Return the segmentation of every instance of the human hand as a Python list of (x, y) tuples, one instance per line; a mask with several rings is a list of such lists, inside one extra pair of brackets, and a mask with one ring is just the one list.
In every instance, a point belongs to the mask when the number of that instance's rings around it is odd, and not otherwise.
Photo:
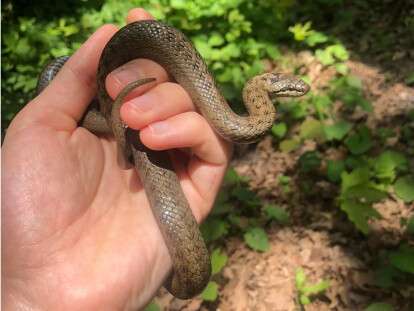
[[(171, 263), (166, 246), (148, 204), (146, 196), (135, 170), (120, 168), (117, 159), (116, 143), (113, 138), (97, 137), (85, 129), (77, 125), (96, 91), (96, 73), (100, 54), (104, 46), (118, 29), (112, 25), (105, 25), (98, 30), (68, 61), (50, 85), (18, 114), (9, 127), (3, 146), (2, 163), (3, 167), (2, 182), (2, 257), (3, 305), (4, 309), (21, 308), (71, 310), (134, 309), (142, 307), (150, 300), (169, 273)], [(140, 130), (141, 141), (148, 147), (155, 150), (178, 149), (171, 154), (182, 187), (197, 220), (201, 221), (208, 213), (212, 206), (230, 157), (231, 146), (216, 135), (203, 117), (195, 112), (195, 108), (188, 95), (178, 84), (169, 81), (165, 70), (152, 61), (140, 59), (131, 62), (110, 74), (106, 81), (107, 92), (114, 98), (129, 82), (146, 77), (157, 77), (157, 86), (145, 85), (137, 89), (121, 109), (121, 117), (129, 127)], [(140, 9), (129, 11), (128, 22), (152, 18), (149, 14)]]

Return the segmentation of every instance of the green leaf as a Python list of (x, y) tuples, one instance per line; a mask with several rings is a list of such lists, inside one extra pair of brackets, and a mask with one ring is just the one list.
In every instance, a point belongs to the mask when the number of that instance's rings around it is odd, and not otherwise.
[(336, 161), (332, 160), (328, 160), (327, 165), (327, 176), (330, 181), (336, 183), (340, 181), (341, 179), (341, 175), (345, 170), (345, 162), (342, 160), (338, 160)]
[(406, 230), (408, 234), (414, 235), (414, 216), (411, 216), (408, 220), (406, 226)]
[(228, 230), (229, 226), (227, 222), (221, 219), (209, 217), (200, 227), (200, 229), (202, 233), (203, 237), (207, 243), (218, 239), (224, 236), (228, 233)]
[(341, 61), (345, 61), (349, 58), (349, 54), (346, 49), (342, 44), (336, 44), (328, 47), (329, 50), (335, 57)]
[(374, 203), (382, 200), (388, 196), (387, 192), (376, 189), (372, 185), (368, 184), (358, 184), (358, 185), (350, 187), (345, 191), (341, 192), (341, 199), (350, 200), (355, 200), (359, 201), (363, 203)]
[(146, 306), (144, 310), (145, 311), (161, 311), (161, 308), (154, 302), (152, 302)]
[(398, 178), (394, 185), (394, 189), (397, 196), (407, 203), (414, 201), (414, 175), (408, 175)]
[(374, 281), (375, 285), (376, 285), (383, 288), (390, 288), (395, 285), (395, 281), (393, 280), (401, 273), (396, 268), (390, 265), (381, 265), (380, 267), (375, 270), (375, 276)]
[(339, 73), (343, 75), (347, 75), (349, 73), (349, 69), (347, 65), (344, 63), (339, 63), (335, 64), (335, 70)]
[(295, 281), (296, 287), (300, 292), (305, 285), (306, 281), (306, 275), (303, 269), (301, 268), (297, 268), (295, 274)]
[(279, 50), (276, 46), (268, 44), (265, 48), (268, 55), (271, 59), (276, 60), (280, 58), (281, 56), (281, 54)]
[(289, 32), (293, 33), (295, 41), (302, 41), (312, 33), (311, 26), (311, 21), (310, 23), (309, 21), (304, 24), (298, 23), (288, 28)]
[(272, 126), (271, 131), (274, 136), (278, 138), (283, 138), (286, 134), (287, 130), (287, 126), (286, 123), (282, 122), (281, 123), (275, 124)]
[(380, 214), (368, 204), (364, 203), (357, 202), (349, 200), (343, 200), (340, 204), (341, 209), (346, 213), (348, 217), (354, 224), (359, 230), (365, 234), (368, 234), (370, 229), (369, 227), (368, 220), (371, 218), (380, 218)]
[(390, 262), (390, 263), (401, 271), (409, 273), (414, 274), (414, 248), (413, 248), (408, 245), (401, 245), (398, 251), (390, 252), (389, 256)]
[(300, 295), (300, 303), (303, 305), (307, 305), (311, 303), (310, 298), (308, 296), (304, 295)]
[(255, 207), (260, 205), (260, 200), (255, 192), (252, 191), (243, 186), (238, 186), (232, 190), (232, 195), (242, 202), (248, 205), (248, 206)]
[(324, 280), (321, 281), (315, 284), (309, 285), (307, 285), (302, 288), (302, 292), (303, 294), (308, 296), (311, 295), (315, 295), (325, 291), (325, 290), (329, 288), (330, 285), (328, 281)]
[(362, 154), (368, 151), (373, 145), (371, 134), (368, 128), (364, 126), (363, 126), (354, 134), (350, 136), (345, 140), (345, 144), (351, 153), (357, 155)]
[(324, 34), (320, 32), (316, 31), (313, 31), (306, 37), (305, 42), (311, 47), (312, 47), (318, 44), (327, 42), (328, 41), (328, 37)]
[(214, 301), (217, 299), (218, 295), (218, 285), (216, 282), (212, 281), (210, 281), (207, 285), (206, 287), (201, 294), (201, 298), (205, 301)]
[(323, 140), (324, 138), (324, 134), (322, 124), (321, 122), (312, 118), (307, 118), (301, 125), (300, 127), (299, 134), (303, 139), (312, 139)]
[(291, 139), (286, 139), (280, 142), (279, 147), (282, 152), (284, 152), (288, 153), (296, 149), (300, 146), (301, 142), (299, 138), (295, 137)]
[(240, 177), (233, 167), (229, 167), (224, 177), (224, 183), (228, 184), (229, 185), (233, 185), (238, 184), (243, 181), (242, 177)]
[(406, 77), (405, 82), (408, 85), (413, 85), (414, 83), (414, 72), (412, 72)]
[(315, 170), (319, 168), (321, 164), (321, 157), (318, 151), (308, 151), (301, 155), (299, 159), (299, 163), (300, 167), (303, 172), (310, 172)]
[(268, 250), (269, 248), (268, 238), (267, 235), (263, 229), (258, 227), (253, 227), (248, 230), (244, 235), (244, 239), (247, 245), (253, 249), (254, 250), (263, 252)]
[(323, 120), (326, 113), (327, 108), (331, 106), (332, 102), (332, 100), (329, 96), (325, 95), (317, 95), (312, 97), (312, 103), (315, 108), (316, 111), (319, 119)]
[(363, 310), (366, 311), (392, 311), (394, 310), (392, 306), (393, 305), (391, 305), (387, 303), (373, 303), (368, 306), (368, 307)]
[(324, 126), (324, 130), (326, 137), (327, 141), (336, 140), (342, 140), (346, 135), (352, 128), (352, 124), (348, 122), (344, 121), (338, 121), (338, 122), (332, 125), (326, 125)]
[(221, 271), (224, 266), (226, 265), (228, 258), (228, 257), (224, 252), (220, 252), (222, 251), (218, 248), (214, 250), (211, 256), (212, 273), (213, 275)]
[(318, 49), (315, 51), (315, 55), (318, 60), (325, 66), (327, 66), (331, 65), (335, 63), (335, 59), (330, 51), (326, 49)]
[(394, 151), (389, 150), (384, 152), (377, 158), (375, 162), (374, 167), (376, 173), (376, 177), (382, 179), (386, 179), (392, 182), (396, 176), (397, 170), (404, 171), (408, 170), (408, 163), (407, 159), (404, 154)]
[(217, 32), (211, 34), (208, 40), (208, 44), (213, 47), (219, 46), (223, 44), (225, 41), (221, 34)]
[(289, 213), (284, 209), (276, 205), (266, 205), (264, 208), (264, 210), (266, 214), (268, 219), (273, 219), (283, 224), (287, 224), (289, 221)]
[(341, 187), (341, 192), (344, 193), (350, 188), (357, 185), (361, 184), (365, 184), (369, 183), (370, 177), (370, 172), (369, 168), (365, 167), (358, 168), (349, 173), (348, 174), (345, 170), (341, 175), (342, 182)]
[(362, 80), (358, 77), (354, 75), (349, 75), (346, 77), (346, 81), (347, 85), (353, 88), (360, 90), (362, 90), (363, 87)]

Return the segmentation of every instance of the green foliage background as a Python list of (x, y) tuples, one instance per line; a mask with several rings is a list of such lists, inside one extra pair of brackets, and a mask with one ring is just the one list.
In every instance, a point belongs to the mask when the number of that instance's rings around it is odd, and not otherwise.
[(157, 18), (173, 25), (187, 34), (208, 63), (228, 99), (236, 99), (242, 86), (247, 78), (261, 71), (263, 67), (260, 60), (264, 58), (276, 59), (279, 55), (276, 42), (291, 38), (286, 30), (291, 16), (289, 9), (296, 4), (293, 0), (274, 1), (212, 0), (184, 1), (180, 0), (84, 1), (72, 1), (59, 2), (56, 7), (52, 2), (45, 1), (34, 6), (25, 1), (11, 1), (3, 3), (2, 62), (2, 124), (4, 130), (15, 114), (32, 97), (38, 74), (47, 61), (61, 55), (69, 55), (79, 47), (94, 30), (106, 23), (124, 24), (126, 12), (133, 7), (144, 7)]
[[(298, 161), (297, 172), (304, 181), (301, 186), (304, 193), (311, 192), (312, 177), (334, 184), (338, 192), (334, 204), (342, 211), (361, 233), (370, 234), (369, 220), (382, 217), (373, 206), (393, 194), (410, 204), (414, 201), (414, 178), (411, 158), (414, 154), (414, 112), (408, 113), (402, 126), (398, 151), (385, 148), (386, 139), (395, 136), (395, 128), (379, 128), (374, 132), (362, 122), (356, 123), (345, 118), (357, 109), (367, 114), (372, 113), (372, 106), (363, 94), (362, 81), (348, 73), (347, 62), (350, 52), (334, 33), (347, 33), (355, 22), (356, 17), (343, 0), (296, 1), (292, 0), (197, 0), (193, 1), (175, 0), (101, 0), (37, 1), (35, 6), (28, 0), (2, 2), (2, 133), (6, 130), (14, 115), (32, 98), (38, 75), (44, 65), (54, 57), (71, 54), (100, 26), (106, 23), (114, 23), (122, 26), (128, 9), (144, 6), (155, 18), (165, 21), (186, 33), (207, 62), (225, 96), (237, 110), (242, 87), (247, 79), (264, 70), (263, 59), (287, 63), (286, 51), (308, 50), (325, 68), (332, 67), (337, 73), (324, 90), (314, 90), (302, 100), (279, 104), (280, 122), (271, 129), (277, 148), (286, 153), (295, 152), (305, 140), (315, 140), (318, 149), (303, 154)], [(289, 212), (276, 204), (263, 202), (255, 193), (248, 189), (246, 181), (232, 170), (228, 171), (224, 188), (217, 200), (214, 211), (201, 228), (206, 241), (214, 244), (231, 234), (243, 236), (247, 245), (256, 251), (265, 252), (269, 246), (264, 228), (271, 222), (290, 225)], [(378, 264), (378, 285), (384, 288), (392, 287), (396, 281), (413, 272), (413, 248), (402, 244), (398, 250), (383, 252)], [(369, 37), (376, 43), (371, 50), (391, 58), (387, 53), (394, 44), (390, 33), (368, 30), (360, 33)], [(217, 274), (228, 259), (217, 248), (213, 253), (213, 269)], [(281, 175), (274, 178), (285, 194), (291, 191), (292, 176)], [(327, 160), (323, 153), (329, 148), (339, 148), (345, 154), (342, 160)], [(202, 297), (206, 300), (216, 300), (218, 285), (213, 280)], [(371, 1), (365, 0), (354, 5), (358, 11), (376, 10)], [(414, 17), (402, 16), (399, 21), (407, 30), (414, 26)], [(406, 224), (408, 234), (414, 234), (414, 217), (400, 220)], [(338, 101), (343, 103), (341, 114), (333, 110), (333, 103)], [(414, 76), (413, 72), (406, 79), (407, 84), (413, 83)], [(301, 68), (289, 67), (298, 73)], [(359, 25), (364, 25), (364, 20), (359, 20)]]

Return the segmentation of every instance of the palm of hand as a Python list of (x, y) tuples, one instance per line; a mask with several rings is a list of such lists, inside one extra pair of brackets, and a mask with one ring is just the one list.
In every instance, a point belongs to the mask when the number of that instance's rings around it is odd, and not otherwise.
[[(133, 295), (129, 289), (134, 288), (140, 292), (148, 281), (135, 279), (137, 275), (153, 275), (142, 270), (155, 260), (161, 260), (156, 252), (162, 251), (163, 267), (168, 267), (168, 256), (165, 247), (157, 249), (149, 246), (163, 244), (162, 238), (151, 212), (144, 193), (134, 169), (122, 170), (117, 163), (116, 143), (105, 138), (98, 138), (82, 128), (60, 131), (40, 125), (17, 133), (13, 138), (15, 142), (21, 140), (19, 146), (25, 146), (9, 160), (18, 163), (22, 161), (25, 165), (16, 166), (11, 163), (3, 163), (12, 166), (16, 170), (6, 172), (3, 181), (7, 186), (5, 195), (12, 198), (13, 206), (3, 208), (3, 230), (7, 231), (8, 244), (7, 258), (14, 258), (13, 262), (4, 262), (8, 270), (21, 274), (26, 270), (36, 269), (38, 277), (32, 281), (54, 283), (55, 299), (70, 301), (72, 308), (74, 298), (87, 305), (94, 304), (93, 297), (102, 304), (102, 297), (114, 296), (114, 292), (119, 292), (119, 299), (123, 295)], [(15, 222), (24, 222), (24, 231), (16, 232), (12, 228), (21, 228), (21, 223)], [(122, 299), (108, 303), (122, 303)], [(82, 296), (88, 297), (88, 301), (82, 300)], [(166, 270), (155, 273), (165, 274)], [(129, 297), (123, 297), (126, 302)]]

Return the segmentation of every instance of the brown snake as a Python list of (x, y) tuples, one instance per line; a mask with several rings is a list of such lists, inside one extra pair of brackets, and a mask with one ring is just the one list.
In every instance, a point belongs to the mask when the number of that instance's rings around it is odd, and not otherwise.
[[(165, 285), (174, 296), (184, 299), (193, 297), (204, 288), (210, 277), (210, 265), (209, 254), (169, 158), (166, 152), (151, 151), (140, 143), (137, 132), (127, 128), (122, 122), (119, 116), (119, 109), (126, 95), (135, 87), (155, 80), (150, 78), (132, 82), (118, 95), (115, 101), (109, 96), (105, 88), (105, 77), (113, 70), (134, 59), (141, 58), (151, 59), (163, 66), (170, 76), (187, 91), (196, 107), (218, 134), (228, 140), (240, 143), (248, 143), (258, 140), (273, 124), (276, 112), (271, 100), (271, 96), (300, 96), (308, 92), (309, 86), (301, 80), (292, 76), (283, 74), (267, 73), (255, 77), (248, 81), (243, 91), (243, 97), (249, 116), (239, 116), (230, 109), (217, 87), (202, 58), (189, 41), (181, 32), (158, 21), (148, 20), (128, 24), (117, 32), (105, 46), (100, 59), (97, 76), (99, 111), (90, 107), (80, 124), (96, 134), (105, 133), (113, 133), (123, 153), (128, 159), (132, 158), (147, 195), (173, 262), (173, 270)], [(38, 92), (42, 91), (65, 63), (68, 57), (62, 57), (49, 64), (43, 71), (39, 79)]]

